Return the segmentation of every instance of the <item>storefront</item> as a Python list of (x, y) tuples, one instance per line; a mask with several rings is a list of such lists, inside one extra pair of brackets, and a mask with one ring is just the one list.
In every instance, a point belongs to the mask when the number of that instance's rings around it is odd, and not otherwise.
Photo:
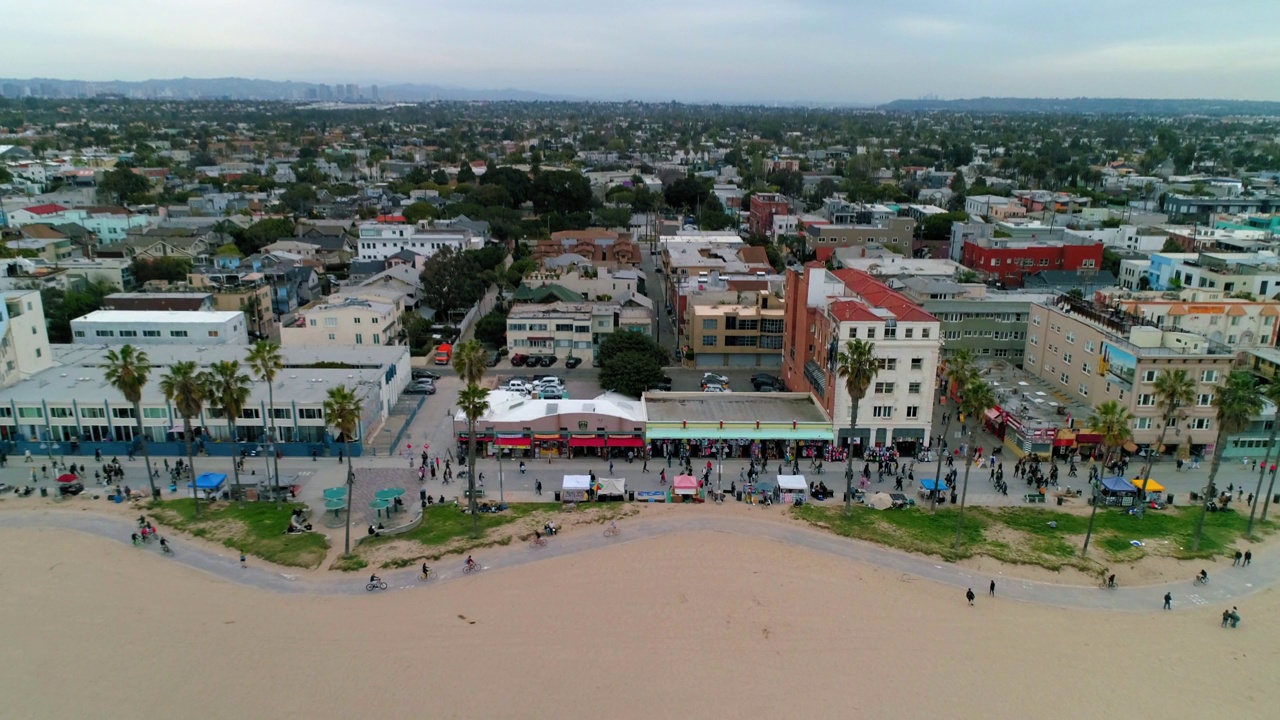
[(831, 460), (834, 437), (830, 419), (807, 393), (743, 393), (721, 394), (697, 393), (656, 393), (646, 395), (644, 402), (648, 419), (646, 435), (650, 452), (654, 458), (674, 457), (707, 458), (764, 458), (772, 460), (816, 456)]
[[(613, 393), (606, 393), (591, 399), (532, 399), (522, 394), (496, 390), (489, 395), (490, 409), (477, 422), (477, 438), (483, 445), (477, 449), (486, 457), (494, 457), (499, 450), (506, 457), (525, 459), (549, 459), (565, 457), (626, 457), (628, 452), (638, 454), (643, 451), (645, 422), (642, 402)], [(459, 412), (454, 419), (460, 450), (467, 437), (466, 418)]]

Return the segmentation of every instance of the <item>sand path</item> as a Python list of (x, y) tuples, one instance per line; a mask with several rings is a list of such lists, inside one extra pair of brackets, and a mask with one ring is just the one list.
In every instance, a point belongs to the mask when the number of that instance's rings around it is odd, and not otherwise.
[[(1247, 569), (1213, 572), (1209, 586), (1193, 585), (1189, 576), (1186, 581), (1102, 590), (1094, 586), (1070, 586), (1004, 576), (992, 576), (934, 558), (912, 555), (866, 542), (839, 537), (797, 525), (732, 516), (670, 515), (659, 518), (625, 520), (619, 537), (605, 538), (602, 527), (558, 536), (543, 548), (517, 542), (506, 548), (491, 548), (475, 553), (484, 570), (490, 572), (650, 538), (683, 533), (719, 533), (774, 540), (915, 577), (984, 594), (994, 578), (1000, 597), (1061, 608), (1129, 611), (1160, 611), (1166, 591), (1174, 596), (1174, 607), (1223, 605), (1275, 584), (1280, 577), (1280, 554), (1264, 553)], [(240, 568), (237, 555), (219, 553), (197, 544), (178, 541), (174, 561), (233, 582), (275, 592), (336, 595), (365, 594), (364, 572), (331, 577), (290, 573), (287, 569), (267, 569), (258, 562), (247, 568)], [(116, 516), (49, 511), (17, 511), (0, 513), (0, 527), (29, 529), (54, 528), (73, 530), (107, 538), (127, 545), (133, 524)], [(432, 565), (440, 575), (428, 583), (419, 580), (417, 568), (378, 572), (392, 591), (423, 588), (453, 581), (465, 576), (459, 562), (437, 562)], [(142, 551), (160, 552), (153, 544)]]

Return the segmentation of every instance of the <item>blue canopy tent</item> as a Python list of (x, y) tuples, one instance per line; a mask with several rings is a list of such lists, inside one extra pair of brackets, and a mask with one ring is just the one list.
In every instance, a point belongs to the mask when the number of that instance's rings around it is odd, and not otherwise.
[(216, 496), (221, 490), (227, 479), (227, 475), (223, 473), (202, 473), (195, 478), (194, 483), (194, 492), (203, 493), (200, 497), (209, 498)]
[(1130, 506), (1135, 500), (1139, 491), (1131, 482), (1121, 476), (1115, 476), (1100, 479), (1097, 493), (1101, 502), (1107, 505), (1113, 505)]
[(936, 490), (943, 492), (947, 491), (948, 489), (945, 483), (931, 478), (926, 478), (919, 481), (920, 489), (927, 493)]

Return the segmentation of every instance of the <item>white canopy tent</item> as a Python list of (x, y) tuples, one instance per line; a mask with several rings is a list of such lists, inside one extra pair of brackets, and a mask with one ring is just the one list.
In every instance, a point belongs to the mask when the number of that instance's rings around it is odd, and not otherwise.
[(600, 496), (621, 496), (625, 494), (625, 478), (598, 478), (596, 482), (600, 485), (600, 489), (597, 494)]
[(561, 500), (565, 502), (581, 502), (586, 500), (591, 486), (591, 477), (588, 475), (565, 475), (562, 487)]
[(784, 475), (780, 474), (777, 476), (779, 489), (783, 492), (797, 493), (807, 493), (808, 486), (804, 475)]

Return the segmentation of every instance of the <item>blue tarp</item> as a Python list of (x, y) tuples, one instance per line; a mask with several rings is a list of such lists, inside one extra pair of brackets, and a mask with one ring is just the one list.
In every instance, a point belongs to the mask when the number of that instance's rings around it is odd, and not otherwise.
[(1103, 490), (1110, 493), (1136, 493), (1137, 490), (1131, 482), (1120, 476), (1101, 478), (1101, 485)]
[(195, 478), (195, 488), (201, 490), (214, 490), (220, 488), (227, 479), (226, 474), (218, 473), (203, 473)]
[(919, 480), (920, 487), (927, 492), (937, 490), (945, 492), (947, 489), (946, 484), (931, 478), (928, 478)]

